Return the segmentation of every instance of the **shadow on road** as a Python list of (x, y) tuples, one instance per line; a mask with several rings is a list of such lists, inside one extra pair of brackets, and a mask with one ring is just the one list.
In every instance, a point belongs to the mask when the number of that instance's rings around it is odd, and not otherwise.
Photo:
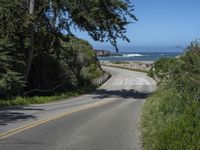
[(25, 111), (39, 110), (43, 110), (44, 109), (39, 109), (29, 108), (26, 106), (15, 106), (13, 107), (0, 107), (0, 126), (3, 126), (8, 124), (9, 123), (15, 122), (21, 120), (21, 121), (29, 119), (36, 119), (37, 117), (33, 115), (27, 115)]
[(151, 93), (152, 95), (152, 92), (140, 92), (133, 89), (127, 90), (128, 89), (116, 90), (110, 90), (100, 89), (98, 90), (93, 93), (95, 96), (94, 95), (93, 99), (101, 99), (114, 97), (123, 98), (130, 98), (139, 99), (143, 99), (147, 98)]
[[(32, 107), (26, 106), (13, 106), (11, 107), (0, 107), (0, 126), (4, 126), (10, 123), (32, 119), (36, 119), (37, 117), (30, 113), (30, 111), (41, 111), (45, 109), (40, 109)], [(147, 92), (153, 87), (144, 87), (142, 86), (137, 89), (143, 89), (143, 91), (141, 91), (133, 89), (124, 89), (114, 90), (98, 89), (93, 93), (91, 93), (93, 99), (100, 99), (116, 97), (119, 98), (124, 98), (124, 99), (128, 98), (141, 99), (141, 100), (147, 98), (153, 92)]]

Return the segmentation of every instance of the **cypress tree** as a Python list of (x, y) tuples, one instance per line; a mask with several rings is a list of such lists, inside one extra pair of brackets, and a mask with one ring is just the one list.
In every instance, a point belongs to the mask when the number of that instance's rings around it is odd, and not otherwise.
[[(62, 51), (64, 50), (63, 41), (66, 42), (70, 40), (67, 36), (63, 36), (62, 32), (65, 30), (70, 36), (74, 36), (70, 28), (76, 28), (82, 31), (88, 32), (89, 35), (95, 40), (102, 41), (100, 42), (106, 41), (110, 42), (116, 49), (118, 52), (117, 45), (117, 38), (120, 38), (124, 40), (129, 41), (125, 34), (126, 32), (126, 25), (130, 23), (130, 20), (135, 21), (137, 20), (133, 13), (134, 9), (129, 0), (62, 0), (28, 0), (14, 0), (10, 1), (4, 0), (0, 0), (0, 55), (2, 62), (0, 64), (0, 68), (8, 71), (3, 71), (3, 74), (12, 76), (13, 81), (18, 80), (22, 87), (25, 81), (28, 87), (28, 79), (32, 63), (34, 57), (43, 54), (55, 57), (58, 61), (61, 59)], [(0, 80), (3, 80), (3, 75), (0, 75)], [(9, 61), (2, 61), (7, 59)]]

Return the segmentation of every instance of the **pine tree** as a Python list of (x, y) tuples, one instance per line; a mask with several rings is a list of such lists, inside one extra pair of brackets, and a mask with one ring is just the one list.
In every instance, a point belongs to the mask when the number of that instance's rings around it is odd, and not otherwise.
[[(18, 72), (14, 71), (15, 69), (12, 68), (14, 65), (12, 67), (12, 64), (16, 64), (17, 62), (19, 66), (19, 61), (15, 61), (9, 53), (8, 49), (9, 50), (12, 50), (13, 46), (14, 45), (3, 42), (0, 42), (0, 98), (5, 98), (13, 96), (19, 94), (25, 85), (24, 81), (23, 83), (22, 75)], [(16, 67), (17, 69), (17, 66)]]

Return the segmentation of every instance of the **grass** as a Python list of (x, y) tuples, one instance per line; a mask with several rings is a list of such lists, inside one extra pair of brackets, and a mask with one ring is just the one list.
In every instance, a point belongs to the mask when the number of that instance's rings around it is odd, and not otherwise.
[(93, 91), (100, 86), (105, 82), (111, 77), (111, 74), (107, 74), (109, 75), (107, 79), (102, 83), (98, 85), (90, 85), (82, 87), (80, 87), (76, 89), (66, 92), (60, 93), (56, 93), (55, 95), (47, 96), (24, 96), (26, 97), (19, 96), (8, 99), (0, 99), (0, 106), (10, 106), (21, 105), (38, 104), (48, 103), (51, 102), (65, 100), (69, 98), (79, 96), (84, 94), (89, 93)]
[(27, 97), (23, 97), (19, 96), (14, 98), (4, 100), (0, 100), (0, 106), (8, 106), (21, 105), (38, 104), (48, 103), (50, 102), (63, 100), (72, 97), (81, 96), (79, 95), (85, 94), (94, 90), (96, 88), (90, 87), (80, 87), (82, 88), (78, 88), (78, 89), (63, 93), (56, 94), (51, 96), (39, 96)]
[(158, 90), (149, 98), (146, 101), (143, 110), (141, 121), (141, 127), (143, 146), (143, 150), (200, 150), (200, 84), (200, 45), (198, 44), (192, 43), (187, 49), (183, 55), (177, 59), (162, 59), (157, 61), (154, 66), (155, 70), (151, 72), (152, 76), (159, 78), (160, 82)]
[(143, 146), (144, 150), (199, 150), (200, 148), (200, 118), (199, 120), (200, 115), (199, 111), (200, 101), (194, 101), (188, 105), (183, 102), (182, 99), (175, 89), (167, 87), (160, 87), (145, 103), (141, 120), (141, 126)]
[(112, 63), (117, 64), (129, 64), (129, 62), (125, 61), (112, 61)]

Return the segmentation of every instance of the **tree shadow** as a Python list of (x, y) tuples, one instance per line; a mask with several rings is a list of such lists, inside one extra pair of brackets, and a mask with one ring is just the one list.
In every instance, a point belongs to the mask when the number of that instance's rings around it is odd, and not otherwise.
[(137, 91), (133, 89), (127, 90), (128, 89), (114, 90), (110, 90), (101, 89), (97, 90), (92, 94), (96, 96), (93, 97), (93, 99), (101, 99), (114, 97), (121, 98), (128, 98), (141, 99), (145, 99), (153, 93), (154, 92), (149, 92), (145, 91), (143, 92)]
[(29, 114), (26, 114), (26, 111), (30, 111), (34, 110), (39, 111), (44, 109), (30, 108), (26, 106), (13, 106), (11, 107), (0, 107), (0, 126), (4, 126), (10, 123), (31, 119), (36, 119), (37, 117), (33, 115)]

